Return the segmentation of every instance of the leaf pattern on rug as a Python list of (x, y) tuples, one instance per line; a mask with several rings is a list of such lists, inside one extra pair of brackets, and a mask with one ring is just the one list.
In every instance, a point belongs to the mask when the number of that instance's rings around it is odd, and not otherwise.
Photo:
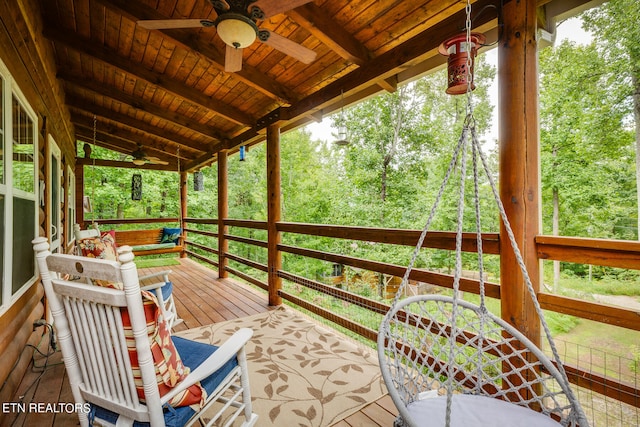
[[(379, 398), (387, 392), (381, 377), (376, 352), (288, 308), (281, 307), (270, 312), (184, 331), (178, 335), (191, 339), (219, 345), (241, 327), (249, 327), (255, 332), (246, 349), (254, 411), (260, 416), (257, 426), (288, 426), (317, 427), (328, 426), (359, 410), (362, 406)], [(242, 418), (233, 425), (240, 425)]]

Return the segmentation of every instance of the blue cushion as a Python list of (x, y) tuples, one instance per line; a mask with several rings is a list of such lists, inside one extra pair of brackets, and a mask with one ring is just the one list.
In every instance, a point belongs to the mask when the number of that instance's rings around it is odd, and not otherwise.
[(179, 242), (179, 238), (182, 232), (181, 228), (168, 228), (164, 227), (163, 230), (161, 239), (160, 243), (173, 243), (177, 245)]
[[(172, 337), (175, 346), (184, 364), (193, 370), (197, 367), (216, 350), (218, 347), (212, 345), (201, 343), (178, 337)], [(182, 427), (196, 412), (188, 406), (175, 408), (165, 404), (164, 411), (164, 416), (166, 427)], [(201, 381), (201, 384), (209, 396), (220, 383), (237, 365), (237, 360), (233, 358), (212, 375)], [(89, 424), (93, 426), (93, 419), (96, 418), (115, 424), (119, 415), (98, 406), (93, 405), (89, 417)], [(148, 427), (150, 423), (139, 422), (135, 422), (133, 427)]]
[(161, 291), (163, 300), (166, 301), (170, 298), (172, 293), (173, 287), (172, 282), (168, 281), (160, 288)]

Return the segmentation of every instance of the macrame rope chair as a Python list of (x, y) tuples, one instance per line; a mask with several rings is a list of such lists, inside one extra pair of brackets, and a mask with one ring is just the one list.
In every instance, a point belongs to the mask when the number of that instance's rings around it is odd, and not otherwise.
[[(589, 426), (588, 422), (572, 390), (524, 263), (477, 137), (469, 88), (467, 94), (467, 114), (461, 135), (429, 216), (390, 309), (379, 326), (378, 351), (382, 375), (392, 399), (399, 411), (395, 426), (468, 426)], [(479, 167), (485, 171), (510, 242), (553, 355), (553, 362), (526, 337), (511, 325), (489, 312), (485, 304), (485, 291), (479, 197)], [(454, 274), (452, 297), (441, 295), (421, 295), (404, 298), (410, 275), (451, 175), (459, 168), (460, 175)], [(472, 162), (479, 279), (479, 306), (459, 299), (459, 288), (462, 269), (462, 239), (468, 152), (470, 148)], [(467, 36), (471, 33), (468, 19)]]

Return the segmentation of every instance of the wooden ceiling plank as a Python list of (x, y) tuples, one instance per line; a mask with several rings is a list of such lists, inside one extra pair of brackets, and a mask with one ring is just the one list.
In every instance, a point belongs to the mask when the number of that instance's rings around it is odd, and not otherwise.
[(118, 39), (117, 48), (118, 51), (123, 53), (125, 56), (129, 56), (126, 54), (131, 51), (132, 48), (137, 35), (135, 31), (135, 24), (127, 20), (120, 18), (120, 31)]
[(53, 41), (65, 45), (90, 57), (101, 61), (122, 71), (168, 91), (179, 97), (214, 111), (228, 120), (241, 125), (250, 125), (255, 121), (251, 117), (240, 111), (205, 95), (201, 92), (178, 81), (166, 78), (163, 74), (148, 69), (118, 55), (114, 52), (98, 47), (87, 41), (83, 41), (65, 31), (50, 26), (45, 28), (44, 36)]
[[(242, 70), (230, 76), (236, 79), (281, 103), (286, 104), (296, 101), (299, 97), (284, 86), (274, 80), (270, 79), (262, 73), (250, 67), (245, 66)], [(224, 54), (209, 44), (200, 42), (196, 36), (196, 30), (172, 29), (174, 30), (155, 30), (179, 45), (186, 49), (194, 51), (205, 57), (222, 72), (224, 71)], [(115, 8), (126, 17), (134, 22), (139, 20), (170, 19), (170, 16), (164, 15), (153, 9), (129, 0), (98, 0), (107, 7)]]
[[(365, 87), (369, 86), (378, 80), (391, 77), (409, 66), (417, 64), (431, 56), (440, 44), (440, 39), (435, 40), (432, 34), (440, 34), (443, 40), (458, 33), (456, 24), (464, 16), (464, 10), (456, 14), (442, 21), (380, 56), (373, 59), (365, 66), (357, 69), (345, 76), (324, 87), (293, 106), (286, 109), (285, 115), (289, 118), (293, 118), (303, 115), (306, 111), (316, 109), (326, 102), (350, 91), (358, 91)], [(483, 14), (477, 18), (476, 25), (482, 25), (494, 18), (488, 14)], [(489, 4), (493, 4), (495, 0), (480, 0), (474, 4), (478, 9)]]
[[(410, 39), (440, 22), (443, 18), (457, 14), (465, 9), (465, 4), (457, 0), (445, 0), (447, 1), (429, 2), (417, 8), (407, 8), (397, 11), (398, 14), (406, 14), (406, 18), (402, 22), (398, 22), (388, 18), (388, 14), (380, 18), (380, 23), (384, 30), (378, 33), (370, 31), (370, 28), (366, 29), (368, 33), (366, 36), (369, 44), (380, 46), (374, 53), (378, 55)], [(466, 17), (464, 14), (450, 24), (455, 33), (462, 31), (464, 28)], [(396, 40), (395, 45), (390, 45), (384, 42), (390, 38)], [(403, 2), (393, 7), (395, 9), (412, 2)], [(479, 10), (474, 6), (471, 7), (473, 11)], [(433, 33), (437, 39), (439, 34)], [(358, 36), (363, 37), (362, 31)], [(444, 38), (439, 40), (440, 43)]]
[(164, 120), (199, 133), (208, 137), (220, 140), (228, 139), (228, 135), (222, 135), (215, 129), (183, 115), (178, 114), (169, 109), (165, 109), (152, 102), (146, 101), (144, 97), (137, 97), (111, 87), (107, 86), (106, 82), (102, 83), (78, 77), (62, 71), (57, 77), (60, 78), (71, 85), (100, 95), (130, 106), (133, 109), (140, 110)]
[(187, 76), (189, 76), (195, 65), (196, 60), (196, 56), (183, 49), (175, 49), (165, 70), (166, 75), (174, 79), (182, 81), (186, 81)]
[(340, 56), (358, 65), (363, 65), (372, 57), (371, 53), (354, 37), (341, 26), (336, 24), (335, 20), (330, 16), (321, 8), (312, 3), (310, 3), (287, 12), (290, 17), (308, 31), (315, 37)]
[[(92, 13), (89, 2), (73, 2), (73, 4), (69, 5), (73, 12), (70, 18), (72, 18), (75, 25), (75, 30), (77, 34), (88, 39), (92, 37), (92, 31), (100, 32), (99, 26), (101, 22), (99, 21), (91, 20), (91, 13)], [(43, 3), (47, 0), (41, 0), (40, 4)], [(92, 28), (93, 25), (96, 28)]]
[(148, 134), (155, 137), (164, 139), (172, 142), (183, 148), (189, 148), (201, 152), (206, 152), (213, 143), (206, 144), (202, 144), (179, 135), (164, 129), (152, 126), (145, 122), (131, 117), (123, 113), (119, 113), (109, 109), (95, 105), (91, 105), (84, 101), (73, 97), (67, 97), (66, 102), (69, 107), (82, 110), (86, 112), (118, 123), (123, 126)]

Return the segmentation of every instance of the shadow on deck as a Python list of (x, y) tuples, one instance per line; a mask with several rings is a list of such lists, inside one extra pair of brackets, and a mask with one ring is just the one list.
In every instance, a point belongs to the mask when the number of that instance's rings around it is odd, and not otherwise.
[[(139, 270), (141, 275), (168, 269), (172, 270), (171, 279), (174, 284), (174, 294), (179, 315), (185, 321), (175, 327), (176, 332), (201, 326), (266, 312), (273, 308), (268, 306), (267, 295), (231, 279), (219, 279), (217, 272), (188, 259), (177, 259), (181, 265), (176, 265)], [(2, 412), (0, 422), (0, 427), (39, 426), (49, 426), (62, 427), (78, 425), (78, 419), (74, 411), (67, 403), (72, 404), (73, 400), (66, 375), (60, 351), (47, 358), (36, 353), (34, 365), (23, 379), (12, 402), (3, 402)], [(390, 426), (397, 412), (389, 397), (385, 396), (334, 425), (336, 427), (363, 426)], [(50, 334), (45, 334), (39, 348), (46, 353)], [(17, 404), (25, 404), (21, 409)]]

